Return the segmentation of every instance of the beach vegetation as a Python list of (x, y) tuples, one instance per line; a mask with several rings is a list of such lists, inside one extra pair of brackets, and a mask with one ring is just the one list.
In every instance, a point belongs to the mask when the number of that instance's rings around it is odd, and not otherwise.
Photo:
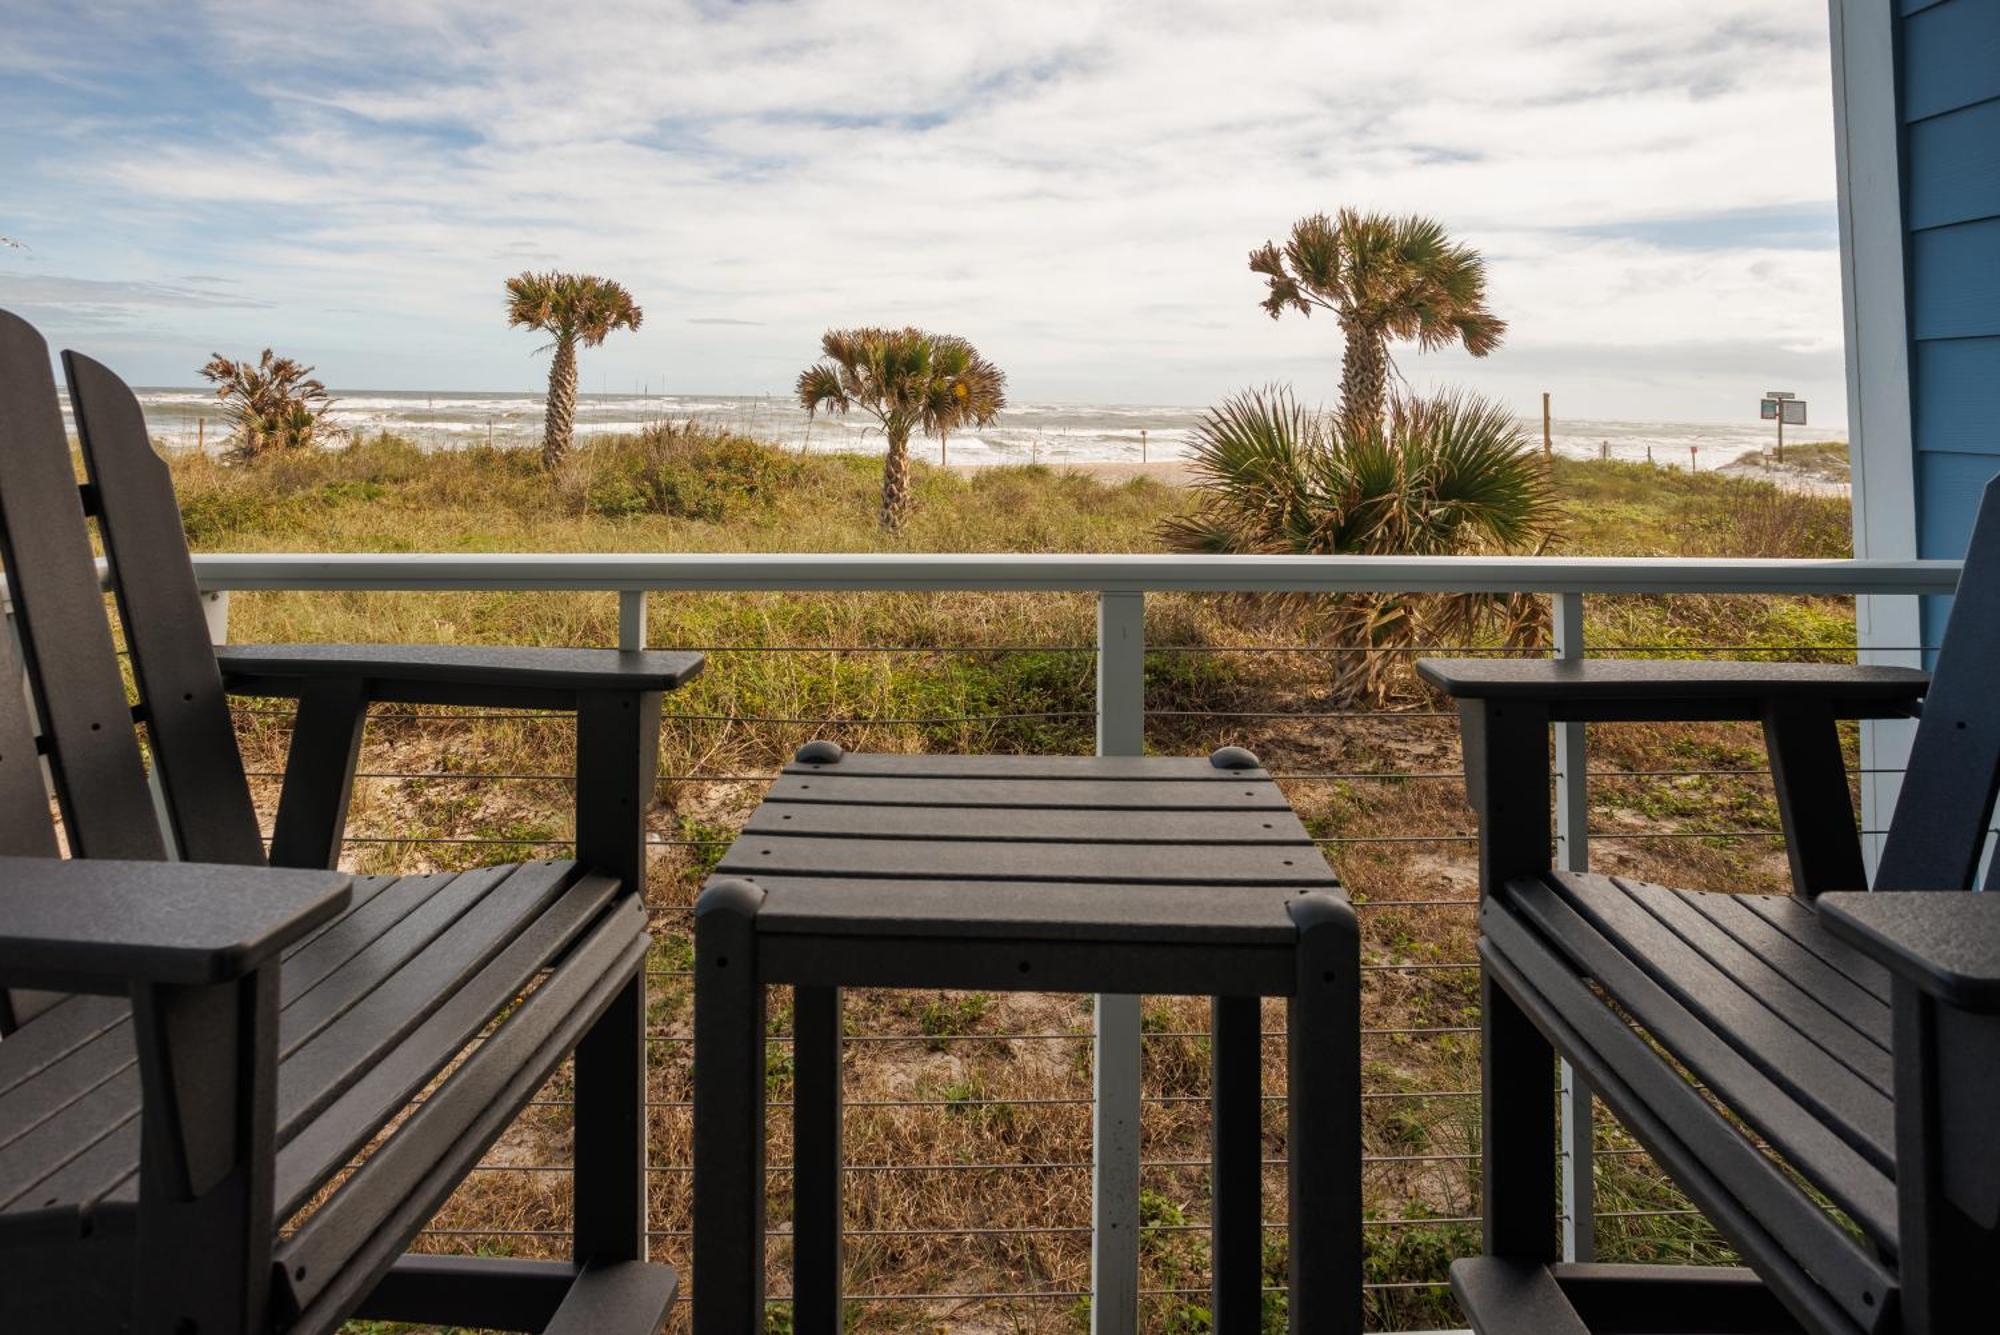
[(1382, 419), (1394, 365), (1387, 348), (1391, 341), (1414, 341), (1424, 352), (1459, 344), (1474, 357), (1484, 357), (1500, 345), (1508, 326), (1487, 307), (1485, 261), (1475, 249), (1452, 240), (1441, 222), (1418, 215), (1396, 216), (1344, 208), (1331, 217), (1320, 212), (1296, 221), (1283, 247), (1271, 241), (1249, 255), (1249, 268), (1267, 280), (1267, 294), (1261, 305), (1274, 320), (1290, 309), (1308, 317), (1316, 309), (1331, 312), (1345, 338), (1340, 399), (1351, 432), (1363, 433)]
[(234, 461), (252, 461), (273, 453), (301, 450), (312, 446), (322, 435), (325, 417), (334, 402), (323, 383), (312, 375), (315, 369), (265, 348), (257, 360), (234, 360), (215, 352), (199, 373), (214, 386), (231, 431), (225, 453)]
[[(1369, 1330), (1462, 1326), (1445, 1284), (1445, 1264), (1477, 1243), (1479, 1143), (1476, 817), (1464, 807), (1456, 720), (1435, 710), (1340, 711), (1327, 696), (1345, 653), (1279, 600), (1162, 591), (1146, 597), (1147, 749), (1196, 757), (1226, 743), (1248, 746), (1276, 773), (1309, 834), (1362, 908), (1367, 1247)], [(669, 445), (600, 435), (579, 442), (557, 488), (533, 448), (428, 449), (395, 437), (369, 437), (238, 468), (193, 448), (167, 452), (192, 540), (205, 551), (1158, 552), (1160, 523), (1201, 500), (1166, 482), (1081, 468), (1008, 466), (956, 471), (912, 461), (917, 506), (899, 534), (876, 523), (879, 456), (811, 453), (700, 430)], [(657, 803), (648, 813), (648, 1157), (660, 1166), (688, 1163), (693, 1060), (690, 908), (718, 859), (798, 745), (814, 735), (878, 752), (1089, 754), (1093, 747), (1095, 598), (1088, 594), (958, 590), (925, 593), (686, 588), (650, 598), (649, 645), (706, 648), (710, 669), (666, 701)], [(908, 1167), (853, 1177), (848, 1269), (853, 1321), (870, 1329), (1087, 1330), (1087, 1303), (980, 1296), (1089, 1288), (1090, 998), (855, 989), (845, 999), (843, 1071), (848, 1162)], [(515, 855), (567, 857), (575, 738), (568, 719), (550, 713), (378, 705), (371, 711), (342, 867), (359, 874), (442, 871)], [(1593, 724), (1590, 792), (1594, 866), (1640, 879), (1786, 893), (1790, 875), (1780, 839), (1690, 837), (1775, 828), (1763, 739), (1755, 723)], [(1147, 1329), (1200, 1328), (1207, 1276), (1205, 1235), (1209, 1002), (1149, 995), (1142, 1016), (1148, 1167), (1141, 1258)], [(618, 599), (612, 592), (272, 590), (231, 594), (233, 641), (605, 645), (618, 643)], [(1848, 513), (1844, 496), (1789, 493), (1757, 478), (1558, 458), (1549, 463), (1569, 553), (1735, 555), (1770, 540), (1761, 514), (1781, 500), (1812, 518), (1793, 532), (1820, 533)], [(1853, 661), (1853, 600), (1839, 596), (1591, 596), (1586, 630), (1594, 651), (1701, 656), (1751, 649), (1812, 661)], [(573, 1074), (559, 1066), (546, 1093), (427, 1227), (420, 1249), (564, 1257), (574, 1198), (558, 1164), (573, 1144)], [(1599, 1257), (1610, 1262), (1727, 1263), (1727, 1245), (1605, 1114), (1599, 1125)], [(593, 507), (567, 475), (644, 490), (661, 450), (671, 459), (750, 456), (717, 509), (640, 506), (613, 516)], [(290, 743), (291, 702), (233, 701), (255, 795), (268, 820)], [(648, 1200), (657, 1256), (685, 1266), (691, 1220), (684, 1175), (662, 1171)], [(1264, 1081), (1284, 1088), (1283, 1003), (1265, 1006)], [(766, 1073), (779, 1100), (795, 1083), (783, 1042)], [(789, 1220), (789, 1183), (773, 1174), (772, 1226)], [(1283, 1271), (1284, 1237), (1273, 1229), (1265, 1253), (1273, 1280)], [(772, 996), (773, 1034), (791, 1033), (783, 989)], [(771, 1249), (774, 1281), (790, 1258), (782, 1239)], [(1498, 652), (1493, 635), (1460, 643)]]
[[(1283, 386), (1239, 393), (1208, 413), (1195, 430), (1187, 462), (1199, 503), (1161, 527), (1169, 544), (1190, 552), (1319, 555), (1449, 555), (1546, 552), (1556, 541), (1561, 518), (1549, 470), (1503, 405), (1467, 394), (1395, 398), (1384, 421), (1357, 427), (1352, 416), (1309, 411)], [(1503, 595), (1418, 595), (1370, 592), (1325, 600), (1294, 600), (1323, 639), (1346, 649), (1335, 692), (1342, 700), (1380, 705), (1402, 678), (1401, 659), (1411, 645), (1461, 642), (1493, 632), (1510, 647), (1538, 643), (1543, 619), (1536, 600)]]
[(526, 327), (548, 334), (552, 340), (545, 350), (552, 351), (544, 424), (543, 465), (551, 470), (563, 461), (573, 441), (577, 395), (577, 349), (601, 345), (614, 331), (639, 329), (644, 314), (629, 291), (620, 283), (592, 275), (548, 271), (525, 272), (505, 281), (509, 327)]
[(942, 450), (952, 432), (988, 425), (1005, 406), (1005, 374), (964, 338), (908, 327), (898, 330), (864, 327), (826, 332), (822, 339), (822, 359), (802, 372), (795, 388), (801, 406), (812, 416), (825, 411), (842, 417), (857, 409), (875, 418), (886, 439), (879, 524), (891, 531), (904, 527), (913, 503), (909, 441), (914, 432), (939, 438)]

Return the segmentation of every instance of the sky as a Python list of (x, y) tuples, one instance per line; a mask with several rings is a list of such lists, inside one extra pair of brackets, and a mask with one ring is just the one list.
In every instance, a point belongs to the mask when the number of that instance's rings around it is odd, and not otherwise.
[(502, 280), (525, 269), (567, 268), (622, 280), (645, 309), (644, 327), (582, 354), (585, 391), (785, 393), (828, 326), (914, 323), (966, 336), (1008, 372), (1016, 400), (1204, 405), (1248, 385), (1289, 381), (1309, 401), (1335, 395), (1341, 338), (1330, 319), (1265, 316), (1246, 254), (1303, 215), (1344, 206), (1432, 215), (1487, 257), (1490, 303), (1512, 331), (1494, 355), (1396, 353), (1412, 387), (1474, 389), (1531, 415), (1547, 390), (1559, 415), (1633, 420), (1754, 421), (1761, 391), (1787, 388), (1811, 400), (1816, 425), (1845, 418), (1827, 10), (1822, 0), (1509, 0), (1145, 0), (1003, 0), (1002, 4), (657, 0), (625, 4), (429, 0), (106, 4), (0, 1), (0, 237), (0, 303), (145, 385), (190, 385), (210, 352), (250, 356), (265, 345), (313, 364), (334, 388), (532, 390), (547, 373), (542, 338), (505, 327)]

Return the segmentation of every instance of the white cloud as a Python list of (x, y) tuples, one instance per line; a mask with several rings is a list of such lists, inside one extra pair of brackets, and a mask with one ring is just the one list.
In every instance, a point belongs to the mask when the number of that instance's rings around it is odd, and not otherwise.
[(624, 279), (647, 307), (646, 328), (589, 354), (586, 382), (660, 381), (688, 389), (755, 391), (783, 387), (827, 324), (915, 320), (965, 332), (1010, 370), (1024, 396), (1203, 402), (1246, 381), (1289, 374), (1314, 396), (1330, 389), (1338, 339), (1323, 322), (1266, 320), (1243, 255), (1302, 213), (1343, 204), (1434, 213), (1489, 255), (1495, 301), (1514, 335), (1491, 360), (1405, 358), (1413, 379), (1449, 376), (1518, 397), (1549, 387), (1584, 415), (1730, 417), (1743, 397), (1718, 364), (1740, 360), (1750, 390), (1771, 365), (1817, 376), (1827, 401), (1840, 373), (1838, 272), (1830, 244), (1799, 249), (1719, 227), (1712, 244), (1649, 242), (1647, 224), (1770, 208), (1831, 213), (1833, 163), (1824, 10), (1804, 1), (1612, 6), (1577, 0), (1516, 4), (1016, 0), (1000, 6), (798, 3), (521, 6), (402, 0), (362, 5), (227, 4), (194, 23), (218, 77), (261, 109), (235, 134), (121, 126), (87, 138), (45, 188), (114, 201), (112, 217), (167, 219), (159, 238), (61, 258), (69, 270), (107, 279), (183, 271), (172, 240), (208, 225), (229, 231), (228, 275), (276, 309), (251, 315), (216, 310), (186, 345), (293, 343), (338, 383), (532, 384), (527, 338), (500, 327), (499, 280), (516, 268), (562, 264)]

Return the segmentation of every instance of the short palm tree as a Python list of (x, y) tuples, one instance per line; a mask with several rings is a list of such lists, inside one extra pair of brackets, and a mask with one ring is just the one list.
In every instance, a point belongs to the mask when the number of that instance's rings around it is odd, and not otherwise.
[(509, 327), (528, 327), (551, 335), (553, 352), (545, 412), (544, 465), (553, 468), (565, 457), (573, 438), (577, 393), (577, 348), (599, 346), (615, 330), (640, 328), (643, 313), (623, 284), (595, 276), (551, 271), (543, 273), (525, 272), (506, 281)]
[(237, 461), (248, 462), (273, 452), (310, 447), (319, 436), (324, 418), (334, 402), (322, 382), (313, 376), (314, 369), (287, 357), (278, 357), (267, 347), (257, 361), (234, 360), (217, 353), (201, 369), (201, 375), (215, 386), (231, 431), (228, 454)]
[(980, 355), (970, 342), (954, 336), (937, 337), (930, 391), (926, 405), (927, 431), (939, 438), (941, 450), (940, 463), (948, 466), (948, 438), (952, 432), (988, 426), (1006, 405), (1004, 372)]
[(886, 441), (881, 522), (885, 528), (900, 528), (911, 504), (908, 442), (913, 431), (937, 436), (943, 444), (952, 432), (989, 424), (1005, 406), (1005, 375), (964, 338), (911, 328), (896, 330), (870, 327), (827, 331), (822, 338), (822, 359), (802, 372), (795, 387), (801, 405), (813, 416), (824, 410), (843, 416), (856, 407), (877, 419)]
[[(1202, 501), (1192, 514), (1167, 522), (1162, 535), (1175, 547), (1197, 552), (1327, 555), (1446, 555), (1547, 550), (1555, 541), (1559, 516), (1548, 472), (1511, 414), (1499, 404), (1464, 394), (1394, 399), (1385, 420), (1357, 434), (1348, 430), (1349, 419), (1304, 410), (1284, 387), (1236, 395), (1208, 413), (1195, 431), (1187, 462)], [(1350, 702), (1381, 703), (1400, 678), (1402, 650), (1420, 643), (1463, 642), (1474, 634), (1497, 631), (1508, 644), (1533, 644), (1541, 634), (1540, 614), (1527, 600), (1478, 595), (1419, 597), (1398, 594), (1358, 594), (1326, 603), (1326, 631), (1339, 650), (1335, 693)]]
[(1507, 325), (1487, 308), (1485, 266), (1477, 250), (1452, 241), (1440, 222), (1415, 215), (1397, 217), (1342, 208), (1332, 219), (1322, 212), (1296, 221), (1283, 248), (1269, 242), (1249, 255), (1249, 268), (1267, 279), (1268, 291), (1262, 306), (1275, 320), (1288, 308), (1309, 316), (1314, 308), (1332, 311), (1343, 333), (1342, 410), (1351, 431), (1365, 431), (1382, 420), (1390, 370), (1389, 340), (1413, 340), (1426, 352), (1460, 342), (1473, 356), (1484, 357), (1500, 345)]

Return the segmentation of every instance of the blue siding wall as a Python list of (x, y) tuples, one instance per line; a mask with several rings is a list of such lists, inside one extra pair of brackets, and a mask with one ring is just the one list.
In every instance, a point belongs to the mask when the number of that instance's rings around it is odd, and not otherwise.
[[(1918, 549), (1926, 557), (1962, 556), (1981, 487), (2000, 470), (2000, 0), (1899, 0), (1900, 103), (1905, 133), (1903, 152), (1912, 371)], [(1933, 600), (1925, 619), (1925, 642), (1935, 644), (1943, 626), (1944, 600)]]

